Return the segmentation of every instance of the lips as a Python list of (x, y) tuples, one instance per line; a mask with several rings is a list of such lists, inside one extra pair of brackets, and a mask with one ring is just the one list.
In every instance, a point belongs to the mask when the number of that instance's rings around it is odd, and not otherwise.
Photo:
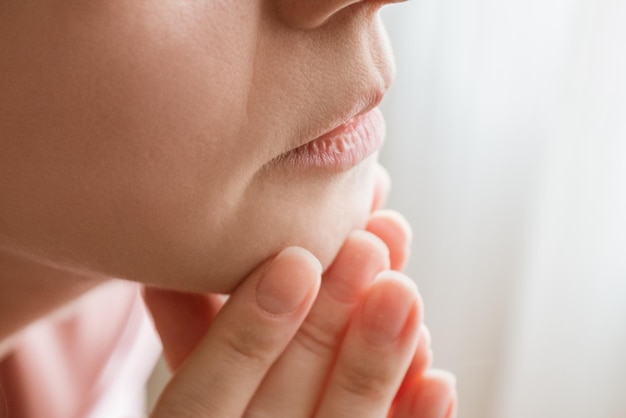
[(289, 166), (298, 170), (319, 170), (339, 172), (347, 170), (357, 165), (381, 147), (385, 137), (385, 124), (383, 116), (379, 109), (376, 107), (348, 120), (329, 132), (292, 150), (280, 157), (278, 164)]

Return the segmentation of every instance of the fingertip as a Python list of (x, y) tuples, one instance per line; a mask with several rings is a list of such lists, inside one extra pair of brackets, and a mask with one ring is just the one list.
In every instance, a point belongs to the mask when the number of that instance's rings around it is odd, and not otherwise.
[(275, 260), (285, 258), (294, 259), (298, 260), (313, 269), (316, 275), (320, 276), (324, 268), (318, 258), (309, 251), (302, 247), (296, 246), (290, 246), (282, 250), (277, 256)]
[(359, 230), (355, 230), (349, 234), (335, 259), (324, 275), (323, 288), (334, 300), (351, 305), (356, 304), (361, 298), (364, 292), (374, 280), (377, 273), (390, 268), (389, 250), (382, 240), (370, 232)]
[(457, 403), (456, 386), (456, 378), (452, 373), (442, 370), (430, 370), (420, 378), (414, 380), (413, 399), (404, 399), (400, 401), (402, 403), (410, 401), (410, 409), (413, 415), (411, 416), (428, 417), (453, 418), (456, 414)]
[(422, 311), (422, 299), (416, 282), (405, 274), (395, 270), (384, 270), (377, 274), (375, 281), (387, 287), (401, 287), (403, 291), (409, 293), (416, 301), (419, 306), (420, 314)]
[(374, 223), (376, 226), (381, 225), (381, 227), (393, 228), (395, 233), (402, 238), (408, 247), (411, 244), (413, 239), (413, 233), (411, 225), (405, 217), (396, 210), (388, 209), (382, 209), (374, 212), (370, 215), (370, 219), (368, 223)]
[(370, 259), (376, 260), (379, 266), (379, 271), (382, 271), (390, 269), (390, 251), (386, 243), (377, 235), (365, 230), (354, 230), (349, 235), (344, 244), (346, 252), (354, 252), (358, 258), (364, 261)]
[(377, 236), (386, 244), (390, 252), (391, 269), (400, 271), (403, 270), (410, 256), (410, 248), (413, 237), (412, 230), (408, 222), (402, 215), (395, 211), (391, 210), (382, 210), (372, 213), (367, 223), (366, 230)]
[(443, 383), (447, 387), (451, 389), (456, 389), (457, 381), (456, 375), (451, 372), (447, 370), (439, 369), (432, 369), (428, 371), (428, 376), (430, 379), (439, 381)]
[(421, 320), (421, 303), (415, 283), (403, 274), (395, 271), (387, 270), (378, 274), (364, 301), (362, 309), (362, 326), (363, 336), (372, 344), (381, 346), (390, 344), (400, 339), (405, 342), (417, 343), (417, 333), (419, 324)]
[(413, 305), (411, 313), (408, 318), (403, 331), (403, 335), (418, 343), (419, 335), (419, 329), (423, 323), (424, 313), (423, 301), (416, 282), (405, 274), (394, 270), (388, 270), (379, 273), (374, 281), (387, 289), (384, 291), (391, 295), (391, 303), (398, 302), (398, 296), (393, 296), (395, 291), (395, 295), (400, 295), (413, 301)]
[(278, 254), (263, 273), (256, 287), (256, 301), (261, 310), (271, 315), (278, 316), (290, 315), (304, 307), (310, 307), (314, 294), (319, 287), (322, 270), (322, 266), (318, 259), (308, 251), (300, 247), (287, 247)]

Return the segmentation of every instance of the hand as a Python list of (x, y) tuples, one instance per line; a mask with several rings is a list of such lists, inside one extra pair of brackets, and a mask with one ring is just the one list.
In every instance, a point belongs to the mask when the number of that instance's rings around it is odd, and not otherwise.
[(425, 328), (420, 327), (422, 304), (413, 283), (402, 275), (389, 269), (400, 270), (406, 262), (410, 232), (403, 220), (393, 212), (374, 212), (368, 225), (369, 232), (355, 231), (350, 235), (320, 284), (320, 269), (316, 260), (304, 250), (291, 248), (284, 251), (272, 261), (261, 266), (244, 281), (223, 308), (220, 298), (214, 295), (192, 295), (147, 288), (145, 296), (164, 344), (165, 356), (175, 373), (153, 413), (154, 417), (212, 416), (295, 417), (451, 417), (456, 403), (452, 381), (448, 375), (427, 370), (430, 364), (429, 336)]

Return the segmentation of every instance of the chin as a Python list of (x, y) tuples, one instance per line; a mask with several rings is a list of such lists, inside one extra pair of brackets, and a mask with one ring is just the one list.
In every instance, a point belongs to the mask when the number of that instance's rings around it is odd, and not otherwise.
[(153, 235), (141, 234), (142, 240), (129, 247), (130, 240), (119, 240), (117, 246), (108, 247), (109, 251), (124, 244), (126, 250), (113, 252), (116, 256), (107, 261), (106, 272), (132, 280), (183, 291), (230, 293), (261, 264), (289, 246), (303, 247), (315, 255), (326, 269), (333, 261), (350, 232), (365, 227), (370, 213), (374, 191), (376, 155), (372, 155), (360, 164), (339, 175), (326, 175), (302, 177), (284, 175), (258, 179), (248, 187), (249, 193), (240, 200), (244, 203), (228, 210), (228, 214), (205, 211), (183, 223), (173, 224), (171, 228), (152, 228)]
[[(365, 161), (348, 171), (332, 179), (318, 182), (312, 181), (299, 191), (294, 186), (290, 189), (285, 187), (268, 200), (267, 208), (256, 206), (255, 216), (246, 224), (247, 232), (255, 231), (255, 226), (262, 226), (263, 230), (257, 230), (256, 235), (262, 247), (254, 246), (254, 250), (259, 251), (259, 256), (248, 264), (250, 271), (264, 260), (275, 255), (288, 246), (297, 246), (305, 248), (318, 258), (326, 270), (332, 263), (348, 235), (356, 229), (365, 229), (371, 210), (374, 192), (376, 155), (372, 155)], [(284, 190), (292, 190), (288, 195)], [(259, 222), (260, 218), (266, 222)]]
[[(314, 231), (316, 238), (307, 246), (304, 242), (302, 246), (306, 248), (314, 254), (321, 262), (325, 271), (331, 265), (344, 242), (350, 233), (355, 230), (365, 228), (369, 215), (370, 210), (369, 199), (366, 204), (356, 205), (350, 208), (346, 208), (341, 212), (341, 216), (332, 216), (329, 221), (323, 222), (321, 226)], [(367, 199), (363, 199), (364, 204)]]

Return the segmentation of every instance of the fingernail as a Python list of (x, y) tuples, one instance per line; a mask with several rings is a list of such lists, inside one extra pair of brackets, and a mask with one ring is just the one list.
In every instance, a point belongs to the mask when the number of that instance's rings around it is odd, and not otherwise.
[(301, 306), (317, 282), (322, 270), (320, 262), (310, 252), (298, 247), (288, 247), (275, 258), (261, 278), (256, 289), (256, 299), (260, 308), (271, 315), (285, 315), (293, 312)]
[(392, 343), (399, 338), (409, 318), (413, 314), (416, 304), (416, 292), (415, 285), (400, 272), (388, 271), (380, 274), (367, 297), (362, 310), (362, 333), (365, 340), (376, 346), (384, 346)]
[(357, 305), (363, 297), (365, 291), (374, 280), (376, 274), (382, 270), (389, 269), (389, 250), (382, 240), (369, 232), (361, 230), (355, 230), (350, 233), (343, 246), (324, 277), (324, 283), (325, 291), (337, 301), (347, 305)]

